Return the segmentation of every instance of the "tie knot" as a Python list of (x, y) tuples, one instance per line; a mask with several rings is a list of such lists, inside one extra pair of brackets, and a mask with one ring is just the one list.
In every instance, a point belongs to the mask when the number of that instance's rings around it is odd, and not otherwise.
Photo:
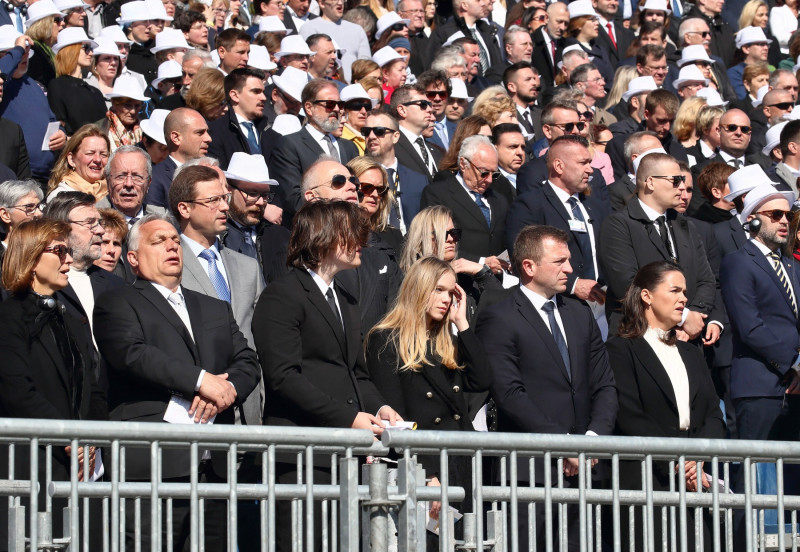
[(549, 314), (555, 311), (555, 303), (552, 301), (547, 301), (542, 307), (543, 311)]
[(660, 225), (661, 225), (665, 224), (666, 218), (664, 215), (662, 215), (656, 218), (656, 222)]
[(209, 262), (216, 261), (216, 255), (215, 253), (212, 249), (208, 248), (210, 249), (204, 249), (199, 255), (199, 257)]
[(577, 206), (578, 202), (577, 198), (573, 197), (575, 196), (570, 196), (572, 197), (569, 197), (568, 202), (573, 208)]
[(775, 262), (780, 262), (781, 255), (776, 251), (772, 251), (767, 255)]
[(248, 121), (244, 121), (240, 123), (242, 125), (249, 129), (251, 129), (255, 126), (254, 125), (252, 122)]
[(425, 145), (424, 144), (424, 141), (422, 137), (420, 135), (415, 141), (415, 143), (421, 146)]
[(334, 293), (332, 288), (328, 288), (328, 289), (325, 295), (327, 299), (332, 300), (334, 299)]
[(179, 306), (183, 305), (184, 300), (182, 294), (175, 292), (171, 292), (168, 297), (168, 301), (173, 304)]

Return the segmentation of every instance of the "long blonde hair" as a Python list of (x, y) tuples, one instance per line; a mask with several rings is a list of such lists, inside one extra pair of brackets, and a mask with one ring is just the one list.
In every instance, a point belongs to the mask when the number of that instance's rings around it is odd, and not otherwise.
[(419, 371), (425, 366), (434, 366), (436, 362), (441, 362), (446, 368), (455, 370), (462, 369), (456, 358), (456, 348), (450, 329), (449, 317), (445, 316), (441, 321), (435, 322), (431, 328), (427, 327), (426, 313), (431, 299), (431, 295), (441, 277), (449, 273), (456, 277), (455, 272), (448, 263), (434, 257), (423, 257), (413, 264), (406, 274), (392, 308), (370, 332), (365, 343), (369, 341), (369, 336), (374, 332), (380, 330), (391, 330), (384, 349), (389, 343), (393, 344), (400, 360), (398, 371)]
[[(392, 204), (395, 202), (395, 196), (393, 191), (391, 189), (384, 195), (379, 197), (378, 210), (368, 218), (371, 231), (381, 232), (387, 229)], [(346, 163), (346, 167), (348, 168), (352, 175), (358, 178), (368, 170), (377, 169), (381, 174), (383, 186), (388, 186), (388, 174), (381, 164), (369, 157), (364, 156), (360, 156), (352, 159)]]
[[(447, 222), (452, 219), (452, 212), (446, 207), (438, 205), (424, 208), (413, 219), (407, 233), (404, 247), (399, 263), (402, 272), (408, 272), (416, 261), (422, 257), (435, 257), (443, 260), (446, 241)], [(431, 232), (435, 238), (435, 246), (431, 238)]]

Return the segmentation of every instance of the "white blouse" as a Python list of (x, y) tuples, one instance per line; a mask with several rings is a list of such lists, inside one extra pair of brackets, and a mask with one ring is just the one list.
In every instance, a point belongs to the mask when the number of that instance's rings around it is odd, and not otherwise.
[(688, 431), (690, 423), (690, 396), (688, 376), (677, 345), (668, 345), (660, 339), (665, 333), (662, 329), (648, 328), (643, 337), (653, 350), (660, 361), (671, 382), (676, 400), (679, 418), (679, 429)]
[(798, 20), (787, 5), (773, 7), (770, 11), (769, 20), (770, 30), (774, 38), (778, 40), (782, 54), (789, 54), (788, 43), (792, 34), (798, 27)]

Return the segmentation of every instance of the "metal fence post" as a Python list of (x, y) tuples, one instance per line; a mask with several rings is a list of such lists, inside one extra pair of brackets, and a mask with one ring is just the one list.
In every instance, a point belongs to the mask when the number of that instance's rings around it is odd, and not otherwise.
[(358, 552), (359, 544), (359, 513), (358, 476), (358, 459), (352, 458), (343, 458), (339, 460), (340, 496), (339, 508), (340, 512), (340, 552)]
[(371, 552), (386, 552), (388, 548), (388, 519), (389, 507), (387, 483), (387, 468), (386, 464), (379, 462), (368, 465), (370, 499), (369, 503), (370, 534), (369, 539)]

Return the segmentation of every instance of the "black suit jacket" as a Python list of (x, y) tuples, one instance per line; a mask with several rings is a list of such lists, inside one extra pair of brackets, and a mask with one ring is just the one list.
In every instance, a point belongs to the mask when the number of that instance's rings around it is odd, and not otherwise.
[[(240, 152), (250, 154), (250, 149), (243, 129), (241, 129), (233, 109), (229, 108), (228, 113), (209, 123), (209, 131), (212, 141), (209, 146), (208, 155), (219, 160), (222, 167), (226, 169), (234, 152)], [(273, 141), (268, 138), (267, 131), (271, 124), (267, 117), (262, 117), (254, 121), (254, 127), (261, 150), (261, 154), (267, 159), (273, 147)]]
[(424, 208), (433, 205), (443, 205), (449, 208), (453, 214), (453, 223), (464, 232), (458, 246), (460, 256), (476, 262), (482, 257), (498, 255), (505, 250), (505, 221), (509, 208), (506, 198), (489, 188), (484, 195), (490, 206), (491, 212), (491, 224), (487, 225), (482, 212), (473, 198), (466, 192), (453, 174), (448, 171), (440, 171), (436, 177), (436, 181), (426, 187), (423, 191), (420, 207)]
[(621, 211), (625, 206), (630, 198), (634, 196), (636, 192), (636, 186), (627, 173), (621, 178), (616, 180), (608, 188), (611, 203), (613, 211)]
[[(100, 90), (82, 80), (69, 75), (63, 75), (50, 81), (47, 91), (47, 98), (51, 109), (58, 120), (63, 122), (67, 135), (72, 136), (82, 125), (94, 123), (105, 117), (107, 110), (104, 97)], [(35, 147), (41, 145), (31, 145)]]
[[(629, 135), (638, 131), (646, 130), (645, 122), (643, 121), (628, 134), (623, 135), (615, 132), (614, 137), (607, 145), (606, 152), (611, 159), (615, 180), (622, 178), (630, 168), (624, 155), (624, 144)], [(662, 145), (666, 152), (677, 160), (688, 162), (686, 149), (670, 133), (661, 141)], [(634, 124), (636, 122), (630, 119)]]
[(722, 259), (728, 254), (741, 248), (747, 241), (747, 236), (738, 216), (736, 216), (724, 221), (713, 224), (713, 228)]
[(26, 179), (31, 178), (31, 171), (29, 163), (29, 156), (21, 127), (12, 121), (4, 118), (0, 118), (0, 162), (10, 168), (19, 179)]
[(145, 203), (169, 209), (168, 195), (174, 173), (177, 168), (176, 164), (169, 155), (165, 160), (153, 167), (153, 171), (151, 183), (146, 196)]
[[(321, 155), (329, 155), (311, 135), (305, 126), (298, 132), (284, 136), (277, 147), (273, 149), (269, 164), (269, 173), (279, 182), (278, 193), (283, 203), (284, 219), (290, 218), (304, 203), (301, 190), (302, 175)], [(359, 155), (357, 147), (350, 140), (337, 139), (342, 165)]]
[(635, 34), (631, 31), (623, 26), (619, 21), (612, 22), (616, 39), (616, 48), (613, 44), (606, 28), (601, 26), (599, 34), (595, 41), (597, 46), (605, 52), (607, 60), (616, 68), (619, 64), (620, 60), (625, 59), (627, 50), (635, 38)]
[(337, 285), (337, 294), (344, 327), (335, 317), (322, 292), (307, 271), (295, 269), (268, 286), (257, 303), (253, 319), (253, 333), (263, 372), (266, 391), (264, 425), (329, 427), (350, 428), (359, 410), (374, 413), (385, 403), (371, 380), (363, 360), (358, 310), (354, 299)]
[[(161, 423), (168, 404), (174, 394), (191, 402), (201, 369), (216, 375), (226, 372), (237, 393), (236, 406), (240, 406), (257, 385), (260, 376), (256, 356), (236, 324), (229, 304), (219, 300), (182, 288), (192, 327), (191, 334), (169, 303), (149, 281), (138, 280), (131, 285), (102, 294), (95, 307), (94, 318), (96, 324), (95, 335), (99, 350), (108, 363), (110, 384), (109, 403), (112, 420)], [(187, 449), (163, 451), (163, 477), (187, 477), (192, 469)], [(149, 478), (150, 458), (141, 452), (127, 455), (127, 475), (133, 479)], [(234, 409), (230, 408), (217, 415), (215, 424), (234, 424)], [(211, 454), (217, 475), (225, 476), (225, 455)]]
[[(395, 147), (395, 155), (399, 164), (403, 165), (408, 168), (427, 177), (429, 184), (433, 179), (423, 160), (415, 147), (401, 131), (399, 140)], [(441, 150), (427, 143), (429, 151), (432, 155), (434, 163), (437, 167), (442, 157)]]
[[(602, 225), (598, 251), (600, 263), (608, 285), (606, 308), (610, 333), (615, 334), (621, 317), (620, 302), (638, 270), (651, 262), (671, 259), (654, 223), (649, 221), (638, 200), (631, 200), (623, 210), (610, 215)], [(667, 210), (667, 219), (676, 249), (679, 264), (683, 269), (686, 278), (688, 303), (687, 308), (707, 315), (714, 309), (717, 285), (702, 242), (692, 221), (672, 210)]]
[[(484, 76), (495, 85), (502, 80), (502, 74), (505, 67), (503, 54), (497, 37), (498, 29), (495, 25), (484, 20), (478, 20), (475, 26), (486, 47), (489, 60), (489, 67)], [(465, 21), (457, 16), (453, 16), (433, 31), (428, 41), (428, 55), (431, 60), (438, 54), (442, 46), (450, 36), (459, 31), (463, 32), (464, 36), (471, 37), (471, 34), (467, 28)]]
[[(539, 72), (541, 79), (541, 85), (543, 90), (553, 88), (556, 75), (561, 71), (553, 64), (549, 50), (543, 34), (546, 32), (546, 26), (542, 26), (532, 34), (533, 44), (532, 62)], [(555, 58), (556, 65), (561, 59), (561, 55), (563, 48), (563, 44), (561, 39), (556, 39), (556, 54)]]
[[(517, 235), (526, 226), (535, 224), (554, 226), (567, 232), (570, 237), (568, 244), (571, 256), (570, 261), (573, 271), (568, 277), (567, 290), (571, 290), (575, 282), (586, 267), (594, 264), (595, 259), (584, 257), (577, 240), (578, 233), (570, 230), (569, 221), (573, 219), (549, 184), (544, 184), (518, 197), (512, 205), (507, 218), (506, 236), (509, 254), (513, 254), (513, 245)], [(588, 214), (594, 237), (595, 251), (598, 245), (601, 225), (610, 212), (609, 207), (591, 196), (579, 193), (580, 201)], [(603, 282), (602, 274), (597, 274), (595, 280)], [(597, 265), (599, 271), (599, 261)]]

